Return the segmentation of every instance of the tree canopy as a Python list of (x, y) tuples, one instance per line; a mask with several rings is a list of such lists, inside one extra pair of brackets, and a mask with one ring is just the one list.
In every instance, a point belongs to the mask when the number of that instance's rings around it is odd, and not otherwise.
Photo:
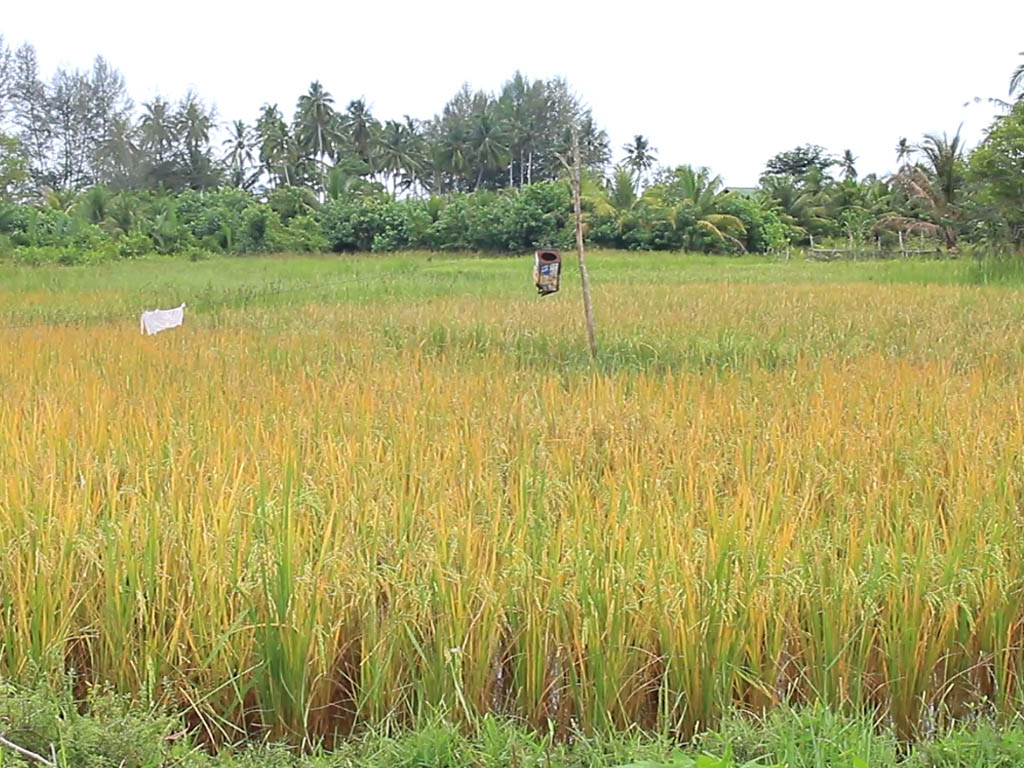
[(902, 236), (920, 236), (954, 251), (963, 241), (1020, 244), (1024, 239), (1024, 70), (1018, 65), (1009, 78), (1014, 107), (996, 119), (980, 146), (970, 152), (958, 134), (929, 134), (916, 141), (902, 136), (896, 143), (897, 172), (887, 177), (859, 174), (850, 148), (834, 155), (818, 144), (802, 144), (768, 158), (757, 190), (729, 190), (711, 169), (698, 166), (661, 166), (653, 138), (637, 132), (614, 158), (608, 135), (583, 101), (563, 79), (532, 79), (517, 71), (494, 94), (462, 85), (433, 116), (378, 117), (367, 97), (336, 93), (317, 79), (290, 104), (265, 103), (249, 121), (233, 115), (225, 121), (197, 92), (133, 103), (123, 75), (101, 56), (86, 71), (61, 67), (47, 78), (40, 69), (35, 49), (29, 43), (12, 50), (0, 35), (0, 256), (14, 248), (64, 248), (129, 255), (150, 250), (384, 250), (407, 247), (515, 250), (570, 241), (569, 198), (561, 161), (576, 136), (582, 149), (584, 210), (587, 236), (596, 243), (634, 249), (680, 248), (725, 253), (778, 249), (831, 240), (880, 245)]

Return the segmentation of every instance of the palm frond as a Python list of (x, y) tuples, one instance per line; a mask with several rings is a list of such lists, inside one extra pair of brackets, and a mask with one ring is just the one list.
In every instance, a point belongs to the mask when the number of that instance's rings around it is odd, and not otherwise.
[(933, 223), (909, 217), (899, 216), (888, 216), (879, 220), (872, 229), (872, 233), (876, 234), (881, 231), (901, 231), (905, 234), (924, 234), (938, 237), (944, 235), (944, 230), (939, 226)]
[(712, 234), (721, 240), (732, 244), (738, 248), (743, 252), (747, 252), (744, 244), (735, 237), (728, 233), (721, 230), (713, 223), (707, 219), (701, 219), (696, 222), (696, 227)]
[(710, 214), (704, 217), (704, 220), (710, 223), (718, 230), (735, 234), (741, 236), (746, 236), (747, 232), (746, 228), (742, 221), (736, 216), (729, 214)]
[[(1012, 99), (1016, 94), (1018, 99), (1024, 99), (1024, 62), (1014, 70), (1011, 77), (1009, 91), (1009, 95)], [(1021, 52), (1020, 56), (1024, 56), (1024, 52)]]

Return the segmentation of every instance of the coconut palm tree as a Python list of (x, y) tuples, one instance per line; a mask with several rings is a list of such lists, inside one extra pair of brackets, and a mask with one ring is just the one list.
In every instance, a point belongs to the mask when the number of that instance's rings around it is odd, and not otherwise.
[(901, 137), (896, 147), (897, 161), (901, 165), (905, 160), (909, 160), (913, 155), (914, 149), (909, 143), (907, 137)]
[(637, 187), (633, 172), (627, 167), (623, 165), (617, 165), (605, 187), (607, 201), (618, 214), (631, 210), (638, 200)]
[(420, 166), (416, 145), (415, 125), (408, 116), (404, 124), (390, 119), (385, 122), (378, 139), (376, 165), (392, 183), (392, 196), (396, 198), (400, 183), (405, 188), (411, 186)]
[[(1024, 100), (1024, 63), (1021, 63), (1014, 71), (1011, 76), (1010, 82), (1009, 93), (1010, 98), (1015, 101)], [(1024, 57), (1024, 51), (1019, 54)]]
[(228, 150), (226, 159), (228, 164), (231, 168), (233, 185), (239, 188), (249, 188), (259, 175), (259, 171), (252, 175), (248, 175), (246, 169), (254, 164), (253, 150), (256, 145), (255, 137), (243, 120), (235, 120), (230, 128), (228, 138), (224, 140), (223, 144)]
[(372, 115), (364, 99), (360, 98), (350, 102), (342, 119), (342, 123), (344, 130), (350, 138), (358, 156), (373, 171), (373, 163), (372, 150), (376, 132), (379, 127), (379, 123)]
[(421, 172), (421, 183), (431, 195), (443, 195), (447, 190), (449, 175), (449, 159), (448, 134), (442, 123), (437, 117), (423, 125), (420, 140), (422, 145), (421, 154), (423, 165)]
[(963, 158), (964, 146), (959, 129), (951, 140), (947, 135), (927, 134), (922, 142), (913, 148), (923, 157), (921, 162), (904, 165), (893, 178), (893, 186), (902, 191), (911, 205), (916, 209), (916, 215), (899, 216), (893, 215), (882, 217), (875, 229), (900, 230), (909, 233), (917, 232), (941, 237), (950, 251), (957, 250), (957, 226), (961, 215), (960, 194), (964, 179)]
[(295, 116), (295, 133), (300, 147), (316, 157), (318, 163), (321, 190), (325, 185), (326, 175), (325, 156), (333, 155), (337, 134), (337, 125), (336, 114), (333, 108), (334, 99), (323, 87), (319, 81), (313, 81), (310, 85), (308, 92), (299, 98)]
[(858, 175), (855, 167), (855, 163), (857, 159), (852, 153), (851, 149), (846, 149), (843, 153), (842, 157), (839, 163), (845, 180), (856, 181)]
[(202, 152), (209, 141), (210, 133), (215, 123), (212, 111), (207, 110), (196, 94), (190, 91), (186, 95), (179, 107), (176, 117), (177, 126), (181, 139), (189, 152)]
[(189, 91), (179, 105), (174, 117), (175, 130), (180, 144), (184, 151), (180, 153), (181, 183), (191, 188), (202, 189), (218, 185), (221, 181), (215, 168), (209, 143), (210, 134), (216, 125), (214, 111), (206, 107), (194, 92)]
[(506, 137), (500, 124), (493, 114), (493, 110), (487, 109), (475, 115), (472, 121), (469, 142), (473, 161), (476, 163), (478, 171), (474, 188), (480, 188), (485, 172), (502, 167), (511, 160)]
[(130, 117), (126, 115), (115, 115), (110, 121), (104, 134), (97, 147), (96, 156), (97, 179), (115, 188), (123, 188), (131, 185), (135, 179), (139, 166), (139, 132)]
[(674, 226), (678, 226), (691, 215), (696, 221), (696, 226), (717, 241), (730, 243), (745, 252), (746, 247), (740, 238), (746, 237), (746, 227), (740, 219), (733, 215), (719, 212), (719, 206), (723, 185), (721, 177), (713, 174), (707, 167), (694, 168), (685, 164), (672, 171), (666, 184), (659, 188), (657, 192), (649, 191), (648, 196), (660, 197), (669, 210)]
[(462, 121), (453, 121), (447, 128), (441, 142), (444, 167), (444, 171), (454, 177), (453, 182), (461, 177), (465, 179), (470, 166), (472, 148), (470, 144), (470, 137), (468, 126)]
[(275, 185), (291, 186), (292, 180), (287, 160), (291, 139), (287, 125), (277, 105), (265, 104), (255, 126), (256, 141), (259, 151), (259, 160)]
[(151, 153), (157, 163), (163, 162), (173, 149), (174, 143), (174, 122), (171, 104), (158, 96), (151, 101), (143, 104), (143, 115), (139, 124), (141, 144), (143, 148)]
[(634, 136), (633, 142), (623, 145), (625, 153), (624, 163), (632, 168), (637, 177), (638, 186), (643, 186), (644, 176), (653, 166), (657, 159), (657, 149), (650, 145), (648, 139), (639, 134)]
[(96, 185), (85, 191), (79, 198), (77, 202), (78, 210), (82, 217), (93, 224), (99, 224), (105, 220), (110, 212), (111, 196), (104, 186)]
[(827, 230), (829, 224), (828, 213), (823, 193), (819, 190), (805, 186), (788, 176), (770, 176), (763, 179), (762, 190), (778, 213), (782, 221), (789, 226), (811, 235), (819, 234)]

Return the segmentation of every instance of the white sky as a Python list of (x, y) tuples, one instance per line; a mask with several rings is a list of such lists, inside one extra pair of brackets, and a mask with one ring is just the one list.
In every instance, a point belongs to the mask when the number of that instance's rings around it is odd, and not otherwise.
[(994, 112), (990, 104), (963, 106), (976, 97), (1003, 96), (1024, 45), (1024, 1), (978, 0), (968, 3), (939, 0), (739, 0), (710, 3), (592, 0), (586, 3), (528, 0), (500, 2), (454, 0), (363, 2), (242, 2), (179, 0), (170, 3), (1, 0), (0, 31), (10, 45), (33, 42), (47, 78), (58, 64), (85, 68), (100, 53), (123, 72), (136, 103), (158, 94), (177, 99), (191, 86), (227, 120), (241, 117), (251, 124), (263, 102), (277, 102), (290, 118), (298, 95), (319, 78), (342, 108), (352, 98), (365, 96), (377, 118), (432, 117), (463, 82), (493, 92), (518, 69), (531, 78), (564, 77), (586, 101), (611, 138), (616, 160), (633, 133), (648, 135), (662, 164), (706, 164), (734, 186), (753, 186), (768, 157), (802, 143), (819, 143), (835, 154), (852, 148), (861, 173), (892, 171), (898, 138), (919, 139), (924, 132), (954, 132), (963, 121), (965, 138), (975, 144)]

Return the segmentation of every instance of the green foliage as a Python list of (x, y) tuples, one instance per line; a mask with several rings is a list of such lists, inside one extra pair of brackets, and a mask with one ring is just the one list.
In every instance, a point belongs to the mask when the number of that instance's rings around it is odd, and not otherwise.
[(763, 720), (756, 720), (737, 712), (726, 718), (718, 729), (701, 737), (700, 746), (711, 752), (730, 752), (740, 764), (764, 761), (794, 768), (865, 768), (869, 766), (887, 766), (899, 764), (901, 756), (898, 742), (892, 733), (878, 729), (870, 718), (843, 716), (821, 707), (802, 710), (774, 710)]
[(807, 144), (788, 151), (780, 152), (769, 160), (766, 165), (764, 176), (783, 176), (795, 178), (805, 177), (813, 169), (823, 173), (838, 163), (834, 158), (829, 156), (824, 148), (818, 145)]
[(324, 232), (331, 250), (336, 252), (353, 251), (390, 251), (408, 247), (409, 243), (406, 221), (402, 204), (384, 196), (367, 196), (341, 199), (324, 206), (323, 215)]
[(0, 203), (19, 197), (29, 177), (29, 164), (21, 143), (15, 138), (7, 135), (0, 131)]
[(743, 223), (745, 231), (745, 246), (747, 251), (756, 253), (773, 252), (784, 249), (791, 241), (791, 232), (783, 222), (778, 213), (764, 198), (750, 198), (732, 192), (723, 197), (720, 207), (721, 212), (734, 216)]
[(287, 226), (293, 218), (304, 215), (308, 216), (319, 209), (319, 203), (312, 191), (303, 187), (286, 186), (273, 189), (267, 196), (267, 201), (270, 206), (279, 217), (282, 224)]
[(566, 182), (539, 182), (522, 188), (518, 193), (506, 195), (501, 202), (500, 238), (505, 241), (501, 250), (516, 251), (528, 250), (540, 246), (565, 244), (569, 239), (565, 229), (571, 225), (571, 192)]
[[(92, 689), (86, 699), (77, 701), (67, 689), (58, 695), (43, 691), (25, 691), (0, 682), (0, 733), (23, 748), (45, 756), (56, 755), (60, 768), (154, 768), (177, 752), (167, 739), (180, 725), (175, 719), (157, 714), (101, 688)], [(12, 755), (0, 748), (0, 765), (18, 766), (17, 760), (10, 763), (4, 760)]]
[(309, 213), (292, 217), (286, 224), (275, 216), (269, 217), (267, 233), (265, 239), (266, 250), (270, 252), (297, 253), (318, 253), (330, 250), (328, 240), (318, 219)]
[[(761, 721), (735, 711), (718, 730), (703, 735), (692, 745), (677, 745), (651, 734), (576, 734), (568, 741), (555, 741), (546, 733), (534, 731), (508, 720), (487, 716), (460, 728), (441, 713), (429, 714), (411, 729), (381, 729), (335, 744), (332, 751), (314, 749), (305, 754), (272, 744), (244, 743), (223, 746), (215, 755), (203, 750), (181, 722), (155, 708), (135, 704), (103, 687), (93, 687), (80, 699), (67, 688), (55, 693), (45, 689), (22, 689), (0, 682), (0, 735), (30, 751), (56, 760), (57, 768), (154, 768), (173, 765), (182, 768), (374, 768), (505, 768), (513, 765), (558, 768), (906, 768), (1014, 768), (1024, 763), (1024, 728), (1017, 722), (1001, 727), (985, 722), (957, 727), (915, 744), (900, 744), (889, 730), (866, 718), (837, 715), (825, 709), (781, 710)], [(29, 768), (33, 764), (0, 745), (0, 767)]]
[(1024, 244), (1024, 99), (1017, 102), (1010, 113), (997, 119), (990, 128), (982, 144), (972, 153), (969, 163), (969, 175), (977, 191), (973, 199), (978, 232), (990, 239), (1005, 239), (1017, 244)]
[(150, 238), (139, 232), (133, 232), (124, 236), (118, 240), (117, 244), (119, 255), (123, 258), (134, 258), (143, 256), (153, 250), (153, 244)]
[[(339, 102), (317, 79), (290, 105), (265, 104), (251, 122), (231, 118), (229, 134), (216, 149), (210, 142), (217, 115), (194, 91), (172, 101), (158, 96), (134, 108), (123, 75), (100, 57), (86, 73), (58, 68), (49, 80), (40, 73), (35, 49), (28, 43), (14, 53), (0, 45), (13, 96), (0, 114), (0, 205), (34, 200), (39, 209), (79, 218), (104, 230), (111, 238), (150, 237), (152, 247), (76, 245), (66, 225), (50, 219), (10, 227), (0, 209), (0, 236), (7, 252), (27, 245), (94, 249), (102, 258), (151, 251), (172, 255), (197, 246), (214, 253), (372, 249), (382, 251), (416, 247), (515, 252), (543, 243), (570, 245), (573, 239), (562, 164), (571, 136), (578, 136), (588, 185), (606, 174), (612, 156), (607, 135), (564, 79), (531, 80), (517, 71), (495, 94), (461, 87), (431, 119), (377, 120), (365, 98)], [(596, 245), (637, 250), (685, 249), (724, 254), (777, 251), (790, 245), (841, 239), (859, 247), (872, 242), (894, 248), (899, 236), (924, 236), (954, 252), (961, 241), (1024, 244), (1022, 144), (1022, 67), (1011, 73), (1009, 114), (997, 119), (983, 145), (968, 156), (959, 135), (929, 134), (916, 144), (902, 137), (897, 148), (898, 173), (887, 179), (859, 179), (851, 149), (834, 156), (821, 146), (809, 143), (774, 155), (766, 164), (757, 205), (727, 198), (721, 179), (700, 166), (657, 170), (657, 151), (644, 134), (633, 135), (604, 190), (583, 190), (587, 234)], [(321, 219), (320, 206), (330, 200), (332, 214)]]
[(1024, 285), (1024, 252), (1018, 251), (1003, 251), (987, 249), (971, 260), (968, 275), (968, 282), (982, 285), (991, 284)]
[(1010, 728), (998, 728), (991, 723), (983, 722), (974, 728), (955, 728), (931, 742), (922, 743), (918, 748), (917, 753), (908, 763), (909, 768), (916, 766), (924, 768), (1015, 768), (1024, 764), (1024, 732), (1018, 724)]
[[(33, 205), (0, 202), (0, 256), (28, 263), (86, 263), (156, 254), (294, 252), (383, 252), (410, 249), (522, 252), (544, 245), (572, 247), (574, 236), (570, 189), (564, 178), (497, 190), (489, 189), (485, 173), (474, 190), (398, 200), (354, 162), (343, 161), (326, 174), (325, 203), (309, 187), (284, 184), (258, 194), (246, 188), (186, 189), (175, 194), (91, 187), (83, 191), (49, 190)], [(857, 244), (880, 243), (895, 249), (899, 229), (906, 239), (914, 234), (954, 246), (960, 234), (995, 251), (1000, 243), (1024, 242), (1024, 169), (1019, 161), (1018, 143), (1024, 142), (1024, 112), (1019, 107), (996, 123), (965, 171), (959, 139), (931, 136), (907, 151), (924, 159), (906, 167), (890, 182), (875, 177), (834, 179), (826, 174), (827, 159), (806, 148), (773, 164), (787, 173), (766, 174), (758, 194), (730, 192), (709, 169), (685, 166), (659, 171), (640, 196), (635, 171), (619, 166), (606, 183), (594, 172), (584, 174), (582, 194), (585, 235), (593, 245), (628, 250), (682, 250), (735, 255), (745, 252), (779, 252), (791, 245), (839, 239)], [(413, 185), (392, 155), (392, 166), (385, 173), (392, 193)], [(414, 129), (391, 122), (389, 130), (402, 140), (394, 152), (408, 152)], [(36, 250), (17, 256), (19, 248), (54, 248), (61, 253)], [(350, 105), (359, 120), (370, 120), (357, 106)], [(489, 154), (500, 150), (487, 142), (480, 151)], [(244, 155), (243, 133), (234, 149)], [(344, 130), (339, 134), (328, 139), (344, 144)], [(977, 276), (980, 281), (994, 278), (992, 271)], [(315, 124), (305, 138), (315, 141)], [(464, 107), (472, 114), (472, 95)]]

